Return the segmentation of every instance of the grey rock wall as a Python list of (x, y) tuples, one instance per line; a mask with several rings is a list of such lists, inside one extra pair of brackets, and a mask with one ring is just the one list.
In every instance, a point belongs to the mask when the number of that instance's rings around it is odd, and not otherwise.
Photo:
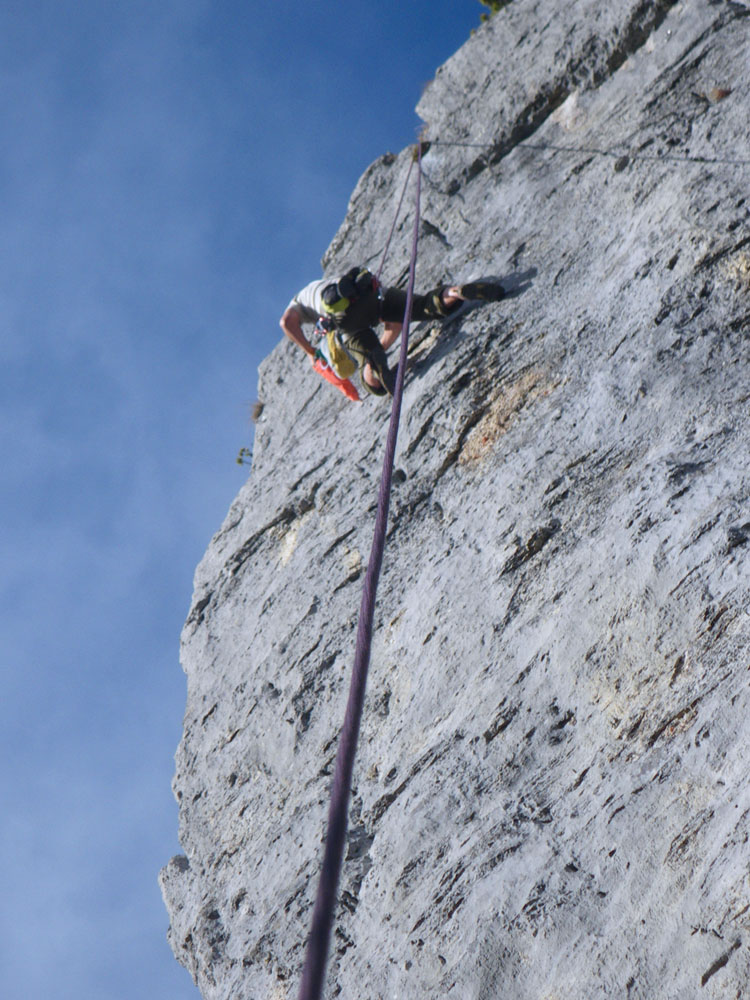
[[(512, 296), (447, 324), (413, 328), (387, 550), (327, 997), (370, 998), (738, 998), (750, 995), (749, 745), (750, 595), (750, 145), (750, 9), (747, 3), (516, 0), (480, 29), (437, 74), (418, 107), (427, 125), (418, 285), (490, 274), (502, 277)], [(318, 872), (332, 762), (344, 709), (388, 415), (382, 400), (353, 405), (312, 374), (304, 357), (284, 341), (260, 367), (259, 396), (265, 405), (257, 430), (253, 470), (196, 572), (194, 602), (181, 639), (188, 702), (174, 780), (184, 855), (169, 861), (161, 875), (173, 949), (209, 1000), (296, 997)], [(331, 273), (361, 259), (377, 265), (412, 155), (407, 151), (378, 160), (362, 177), (323, 263)], [(413, 205), (398, 225), (384, 278), (404, 283)]]

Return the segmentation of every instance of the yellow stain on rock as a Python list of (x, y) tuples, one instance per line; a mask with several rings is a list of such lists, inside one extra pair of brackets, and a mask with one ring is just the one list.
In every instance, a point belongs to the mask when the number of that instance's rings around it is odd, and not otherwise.
[(533, 369), (521, 375), (515, 382), (503, 386), (492, 398), (485, 413), (474, 428), (468, 434), (458, 459), (463, 464), (479, 461), (487, 455), (496, 441), (506, 433), (513, 421), (522, 409), (540, 397), (548, 395), (558, 384), (551, 381), (544, 371)]
[(311, 510), (299, 516), (286, 530), (277, 530), (277, 537), (279, 541), (279, 558), (282, 566), (286, 566), (290, 560), (296, 548), (300, 533), (302, 527), (312, 514)]
[(295, 522), (283, 536), (280, 542), (280, 560), (282, 567), (287, 565), (296, 547), (299, 530), (299, 522)]
[(363, 562), (361, 554), (357, 549), (350, 549), (346, 548), (344, 554), (344, 563), (346, 568), (349, 573), (353, 573), (359, 571), (363, 568)]
[(738, 252), (727, 263), (726, 270), (728, 277), (735, 283), (735, 287), (739, 290), (750, 291), (750, 253), (744, 252)]

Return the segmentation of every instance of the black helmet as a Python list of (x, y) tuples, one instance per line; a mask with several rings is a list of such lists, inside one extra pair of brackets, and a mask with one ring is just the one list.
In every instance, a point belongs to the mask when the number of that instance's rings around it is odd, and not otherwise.
[(375, 278), (367, 268), (354, 267), (341, 277), (338, 282), (329, 284), (323, 291), (322, 298), (324, 309), (329, 314), (342, 314), (352, 302), (370, 293), (375, 288)]

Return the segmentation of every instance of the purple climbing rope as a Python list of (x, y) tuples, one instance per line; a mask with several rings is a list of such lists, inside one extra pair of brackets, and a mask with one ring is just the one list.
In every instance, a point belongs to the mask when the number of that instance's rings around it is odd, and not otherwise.
[(347, 830), (348, 811), (353, 769), (364, 702), (367, 676), (370, 660), (376, 594), (383, 558), (390, 501), (392, 475), (401, 409), (407, 354), (409, 326), (412, 310), (420, 214), (421, 182), (421, 143), (418, 143), (416, 204), (409, 278), (398, 368), (382, 473), (373, 541), (362, 597), (354, 662), (346, 711), (338, 746), (329, 810), (326, 843), (299, 996), (299, 1000), (321, 1000)]

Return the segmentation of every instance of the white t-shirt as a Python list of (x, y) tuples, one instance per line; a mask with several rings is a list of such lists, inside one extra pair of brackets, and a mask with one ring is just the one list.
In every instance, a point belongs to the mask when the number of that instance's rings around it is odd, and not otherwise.
[(299, 314), (302, 323), (315, 324), (321, 316), (325, 315), (322, 299), (323, 290), (332, 283), (330, 279), (322, 279), (311, 282), (295, 295), (289, 304), (288, 308), (295, 308)]

